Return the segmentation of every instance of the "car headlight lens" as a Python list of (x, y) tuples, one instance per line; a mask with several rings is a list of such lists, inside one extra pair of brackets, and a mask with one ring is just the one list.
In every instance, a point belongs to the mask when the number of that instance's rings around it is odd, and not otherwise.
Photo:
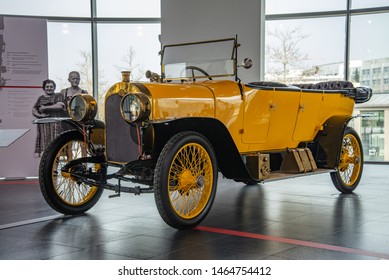
[(95, 99), (90, 95), (86, 94), (76, 94), (70, 99), (68, 107), (68, 112), (70, 117), (74, 120), (80, 122), (84, 122), (92, 120), (95, 118), (97, 111), (97, 103)]
[(144, 121), (149, 117), (150, 113), (150, 101), (147, 95), (143, 93), (129, 93), (123, 97), (121, 103), (121, 112), (122, 116), (126, 121), (130, 123)]

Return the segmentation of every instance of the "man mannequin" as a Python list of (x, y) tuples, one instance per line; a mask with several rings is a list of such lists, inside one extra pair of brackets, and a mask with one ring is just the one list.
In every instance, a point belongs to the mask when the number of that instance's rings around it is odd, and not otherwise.
[(65, 102), (66, 108), (71, 97), (74, 95), (79, 93), (84, 94), (88, 94), (88, 92), (87, 91), (80, 88), (79, 86), (80, 80), (80, 76), (79, 72), (75, 71), (72, 71), (69, 73), (68, 80), (70, 82), (71, 86), (65, 89), (61, 90), (61, 92), (59, 92), (63, 95)]

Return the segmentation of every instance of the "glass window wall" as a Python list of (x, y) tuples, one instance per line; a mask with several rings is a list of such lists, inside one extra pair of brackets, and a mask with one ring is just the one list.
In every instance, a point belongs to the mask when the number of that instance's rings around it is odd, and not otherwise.
[(384, 125), (384, 110), (376, 110), (372, 111), (362, 111), (360, 113), (372, 115), (369, 117), (363, 117), (361, 124), (361, 135), (362, 144), (364, 152), (364, 160), (371, 161), (384, 161), (385, 151), (384, 138), (385, 140)]
[(345, 31), (338, 26), (344, 26), (345, 22), (345, 17), (333, 17), (329, 18), (289, 20), (266, 21), (265, 77), (266, 80), (276, 81), (284, 83), (293, 83), (335, 80), (344, 80), (344, 67)]
[(347, 0), (325, 0), (327, 1), (319, 0), (266, 0), (266, 15), (275, 14), (288, 14), (295, 13), (318, 12), (327, 11), (342, 10), (346, 10)]
[(0, 5), (1, 9), (0, 13), (3, 15), (15, 15), (38, 16), (48, 16), (52, 17), (56, 16), (73, 17), (90, 17), (91, 10), (90, 5), (90, 0), (65, 0), (67, 1), (59, 0), (0, 0)]
[(389, 6), (388, 0), (352, 0), (352, 8), (354, 9), (369, 8), (376, 7), (380, 7)]
[(91, 47), (91, 40), (90, 23), (60, 22), (47, 22), (48, 40), (48, 50), (49, 72), (49, 77), (57, 82), (57, 89), (60, 90), (69, 87), (70, 85), (68, 81), (68, 73), (74, 70), (79, 71), (81, 76), (80, 87), (87, 90), (89, 93), (93, 93), (92, 74)]
[(161, 16), (160, 9), (160, 0), (147, 0), (149, 1), (141, 0), (97, 0), (97, 17), (108, 17), (115, 18), (119, 17), (126, 18), (148, 18), (153, 17), (158, 18)]
[[(81, 78), (80, 86), (98, 99), (99, 105), (102, 105), (102, 97), (110, 86), (121, 79), (120, 70), (132, 70), (132, 80), (145, 80), (144, 74), (146, 70), (160, 73), (160, 58), (158, 54), (160, 50), (160, 43), (158, 39), (160, 32), (160, 0), (145, 1), (141, 0), (69, 0), (65, 1), (59, 0), (0, 0), (1, 15), (10, 15), (40, 17), (47, 18), (49, 78), (55, 80), (58, 90), (69, 87), (68, 73), (74, 70), (80, 72)], [(96, 34), (97, 46), (93, 46), (92, 21), (97, 23)], [(97, 69), (98, 77), (94, 77), (92, 73), (92, 65)], [(92, 15), (91, 4), (96, 6), (96, 15)], [(93, 92), (94, 88), (98, 88), (98, 92)]]
[(351, 17), (350, 47), (349, 80), (355, 83), (372, 87), (374, 93), (389, 93), (388, 83), (386, 83), (389, 78), (389, 49), (386, 47), (389, 41), (386, 36), (382, 36), (385, 32), (386, 26), (389, 26), (389, 13), (376, 14), (356, 15)]
[[(100, 107), (104, 100), (104, 96), (110, 86), (117, 82), (121, 81), (121, 71), (131, 71), (131, 80), (138, 81), (146, 81), (145, 73), (148, 69), (153, 72), (160, 73), (160, 58), (159, 54), (160, 48), (159, 38), (160, 30), (160, 24), (134, 23), (122, 24), (106, 24), (102, 23), (97, 25), (98, 44), (99, 48), (98, 55), (99, 66), (98, 83), (99, 92), (97, 97)], [(103, 114), (103, 109), (98, 112)], [(100, 119), (103, 116), (99, 115)]]
[(300, 82), (314, 82), (330, 80), (346, 79), (353, 82), (354, 86), (370, 86), (373, 90), (373, 96), (370, 103), (357, 105), (357, 112), (370, 113), (374, 116), (353, 122), (356, 130), (360, 132), (367, 161), (389, 161), (389, 136), (388, 121), (384, 127), (384, 120), (388, 120), (389, 107), (379, 101), (385, 100), (384, 95), (389, 93), (389, 50), (386, 46), (389, 42), (389, 37), (384, 35), (385, 29), (389, 24), (389, 2), (385, 0), (352, 0), (350, 10), (347, 6), (349, 1), (331, 1), (265, 0), (266, 4), (265, 67), (265, 79), (292, 83), (298, 78)]

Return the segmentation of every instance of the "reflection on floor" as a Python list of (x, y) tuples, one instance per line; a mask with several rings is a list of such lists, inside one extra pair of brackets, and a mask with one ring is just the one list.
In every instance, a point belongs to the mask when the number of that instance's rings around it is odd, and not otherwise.
[(210, 214), (197, 229), (181, 231), (170, 228), (160, 218), (152, 194), (137, 196), (125, 194), (118, 198), (108, 198), (110, 191), (105, 191), (98, 204), (85, 215), (68, 217), (53, 211), (42, 198), (37, 181), (0, 181), (0, 259), (148, 259), (269, 259), (273, 260), (286, 259), (389, 259), (389, 191), (388, 184), (389, 165), (365, 165), (364, 175), (358, 188), (353, 195), (341, 195), (334, 188), (328, 174), (312, 176), (268, 183), (263, 185), (247, 186), (220, 177), (216, 198)]

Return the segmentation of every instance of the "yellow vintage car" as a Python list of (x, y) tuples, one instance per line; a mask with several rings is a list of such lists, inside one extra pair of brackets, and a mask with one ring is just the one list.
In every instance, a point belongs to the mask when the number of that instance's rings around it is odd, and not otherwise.
[(58, 136), (45, 151), (40, 164), (39, 175), (41, 190), (45, 199), (52, 208), (61, 213), (73, 215), (85, 212), (96, 204), (104, 189), (113, 191), (112, 198), (123, 193), (154, 193), (156, 205), (162, 218), (168, 225), (179, 229), (196, 227), (204, 218), (210, 210), (215, 197), (219, 172), (225, 177), (247, 185), (269, 181), (328, 172), (336, 188), (343, 193), (351, 193), (358, 185), (363, 171), (363, 154), (360, 138), (354, 129), (349, 126), (355, 103), (367, 102), (373, 93), (370, 88), (354, 87), (352, 83), (343, 81), (288, 85), (271, 82), (242, 82), (237, 71), (249, 71), (252, 61), (246, 58), (242, 64), (237, 62), (238, 38), (226, 39), (164, 46), (161, 51), (161, 73), (146, 72), (150, 82), (130, 82), (130, 72), (122, 72), (123, 79), (111, 87), (105, 97), (105, 120), (96, 120), (97, 104), (92, 96), (83, 94), (72, 97), (68, 107), (70, 118), (61, 120), (75, 127)]

